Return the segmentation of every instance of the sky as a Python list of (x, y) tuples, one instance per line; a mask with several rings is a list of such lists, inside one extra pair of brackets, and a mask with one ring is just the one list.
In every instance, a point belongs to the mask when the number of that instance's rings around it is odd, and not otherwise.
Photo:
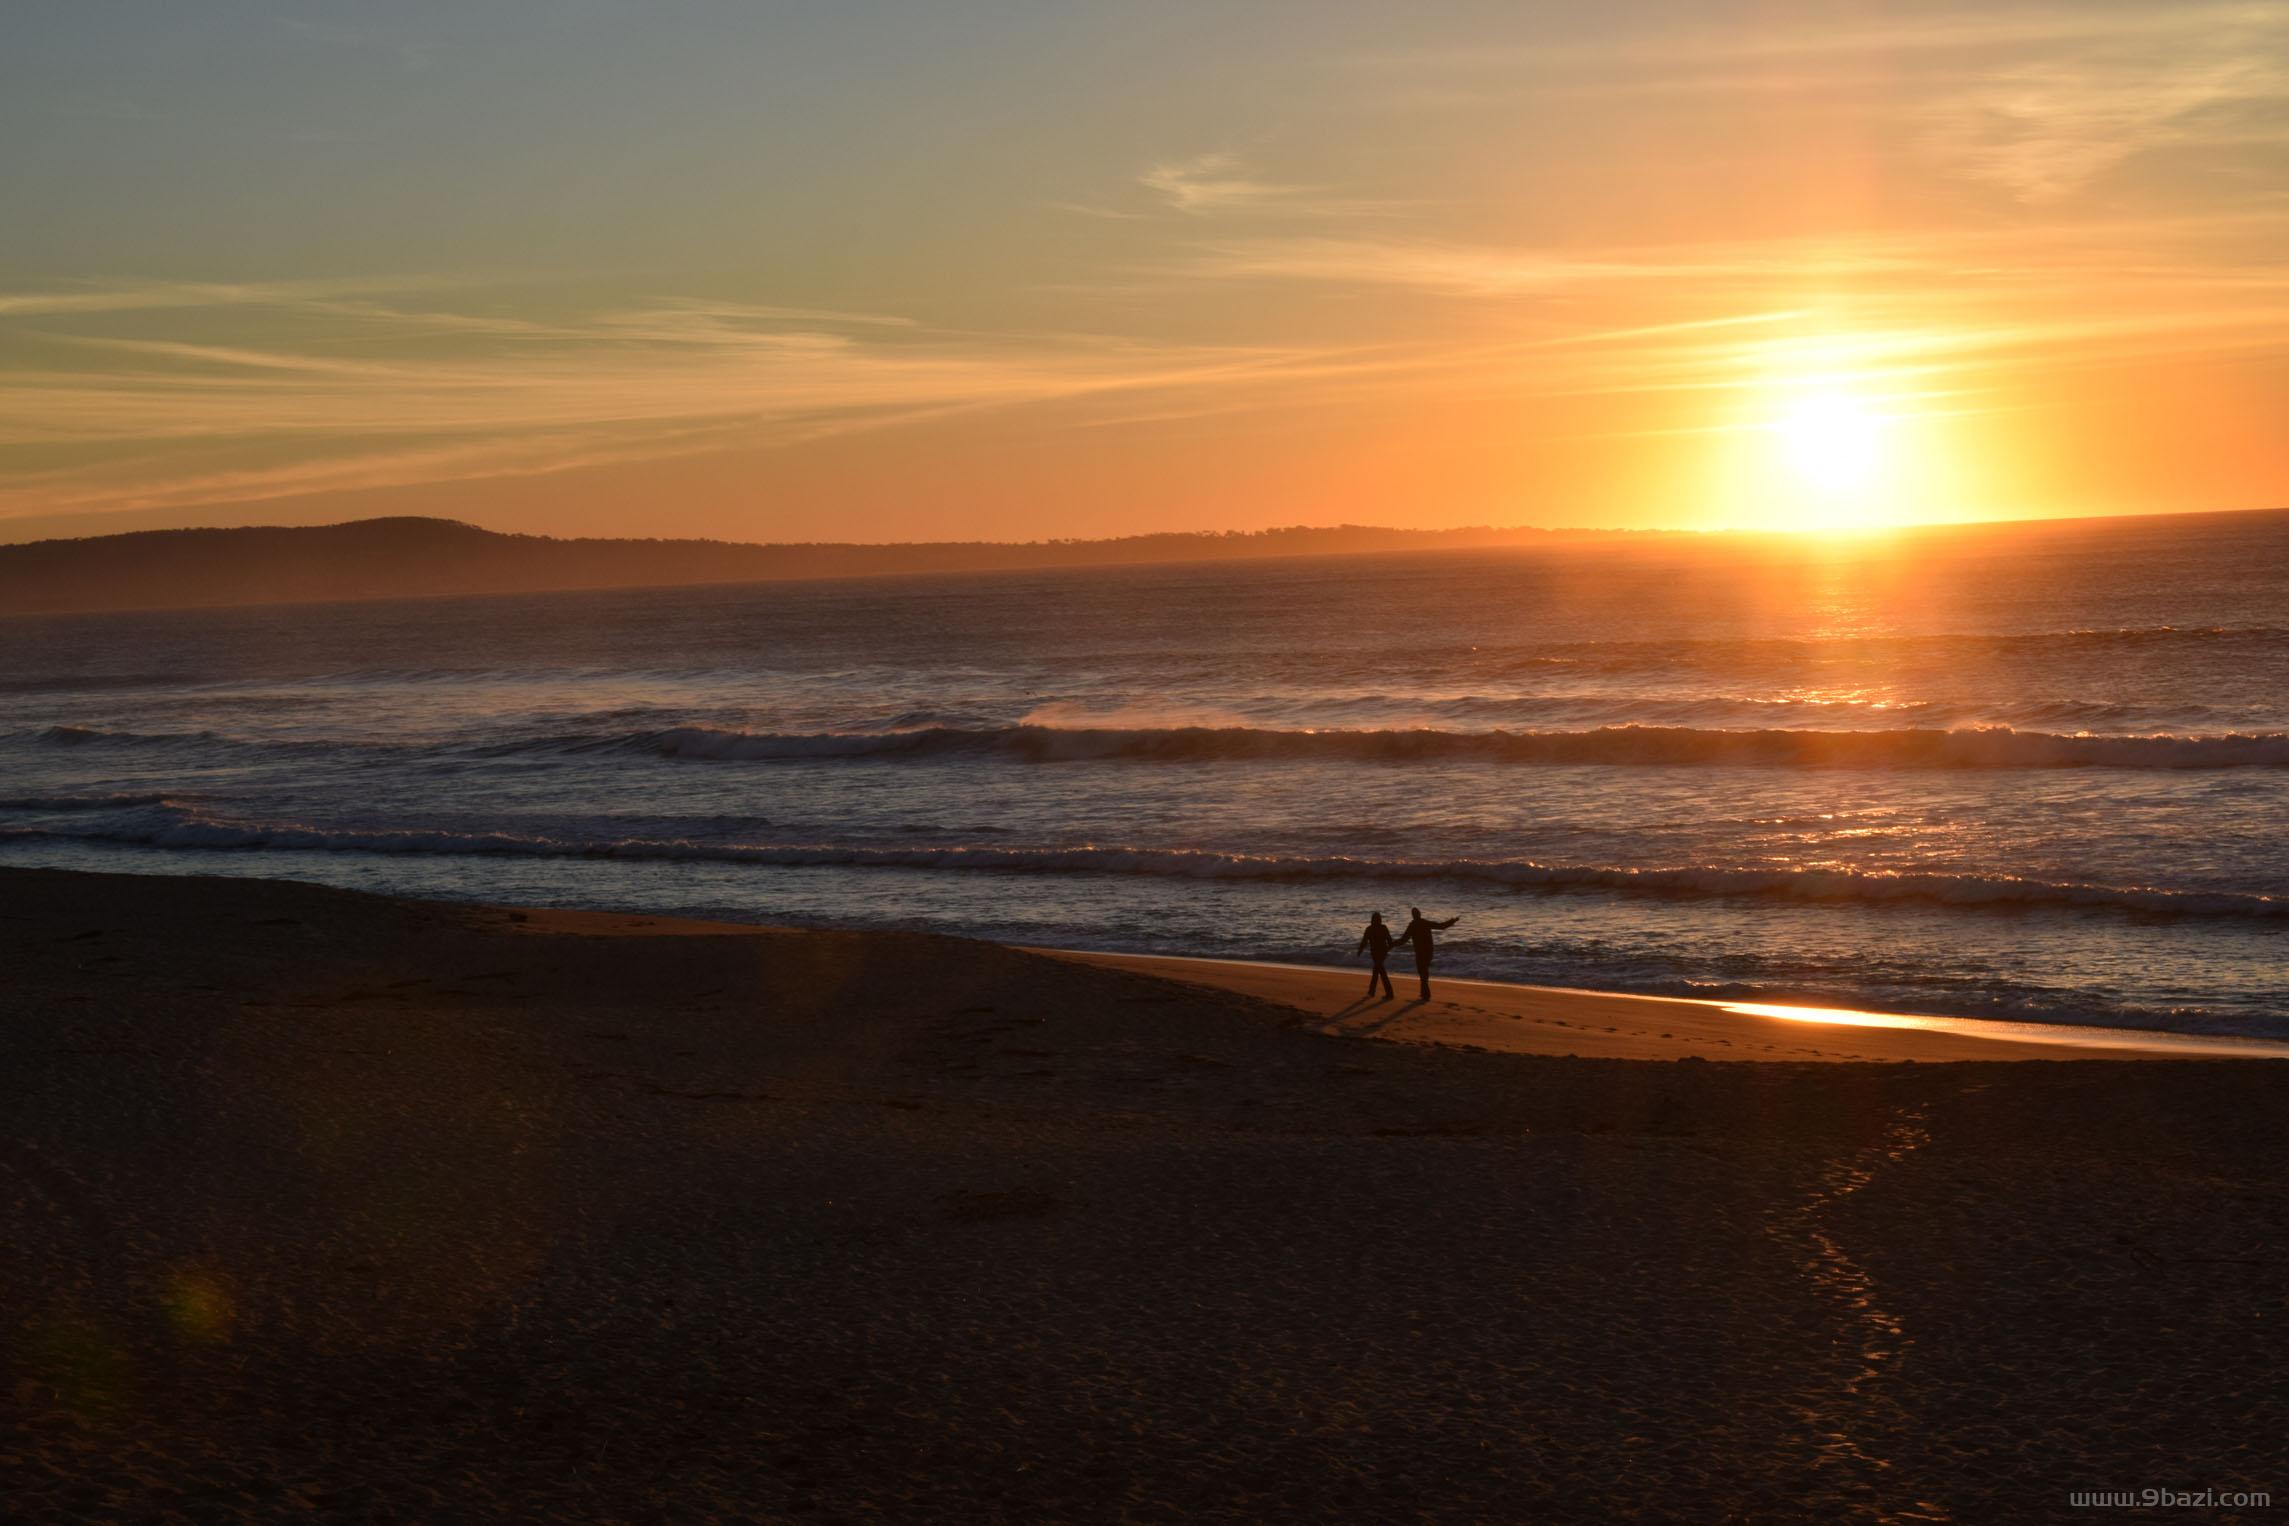
[(421, 512), (526, 532), (777, 540), (1021, 539), (1331, 523), (1856, 530), (1885, 523), (2254, 508), (2289, 504), (2289, 0), (2090, 0), (2054, 5), (1695, 0), (1126, 3), (467, 0), (358, 4), (9, 0), (0, 31), (0, 541), (198, 524), (303, 523)]

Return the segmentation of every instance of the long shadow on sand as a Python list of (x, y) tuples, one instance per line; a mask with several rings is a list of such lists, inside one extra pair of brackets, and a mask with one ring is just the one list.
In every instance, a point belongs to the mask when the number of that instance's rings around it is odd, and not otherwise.
[[(1402, 1001), (1392, 997), (1372, 998), (1362, 997), (1325, 1019), (1332, 1029), (1350, 1036), (1372, 1035), (1396, 1023), (1410, 1011), (1425, 1004), (1418, 999)], [(1372, 1013), (1373, 1019), (1369, 1021), (1355, 1021)]]

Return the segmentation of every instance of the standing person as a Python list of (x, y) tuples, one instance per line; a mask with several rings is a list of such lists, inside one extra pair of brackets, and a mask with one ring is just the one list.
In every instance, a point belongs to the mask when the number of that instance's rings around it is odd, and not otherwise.
[(1460, 917), (1451, 917), (1438, 923), (1425, 920), (1420, 908), (1410, 908), (1412, 919), (1400, 935), (1400, 940), (1411, 944), (1420, 983), (1420, 1000), (1427, 1003), (1430, 998), (1429, 975), (1434, 953), (1434, 932), (1451, 928)]
[(1395, 940), (1379, 911), (1371, 913), (1371, 919), (1363, 934), (1356, 951), (1369, 954), (1373, 962), (1367, 992), (1370, 997), (1374, 995), (1379, 980), (1385, 999), (1392, 999), (1396, 997), (1386, 967), (1386, 960)]

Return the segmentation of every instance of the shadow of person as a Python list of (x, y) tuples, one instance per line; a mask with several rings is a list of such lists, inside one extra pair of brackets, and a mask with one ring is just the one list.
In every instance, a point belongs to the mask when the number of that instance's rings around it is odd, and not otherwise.
[(1403, 1022), (1410, 1014), (1410, 1009), (1419, 1004), (1408, 1001), (1375, 1016), (1371, 1020), (1354, 1025), (1346, 1031), (1353, 1036), (1370, 1036), (1391, 1028)]

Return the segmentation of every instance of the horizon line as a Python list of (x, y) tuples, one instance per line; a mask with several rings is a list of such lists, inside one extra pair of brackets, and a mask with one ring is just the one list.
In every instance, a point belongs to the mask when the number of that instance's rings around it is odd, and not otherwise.
[[(1249, 529), (1160, 530), (1113, 536), (1046, 537), (1023, 540), (981, 538), (924, 540), (741, 540), (701, 536), (568, 535), (539, 531), (501, 530), (453, 516), (414, 514), (374, 515), (308, 524), (255, 523), (186, 525), (0, 542), (0, 549), (174, 535), (320, 531), (392, 523), (443, 525), (503, 538), (565, 543), (689, 544), (752, 548), (906, 549), (944, 547), (1017, 549), (1130, 544), (1154, 540), (1236, 541), (1288, 535), (1352, 533), (1428, 538), (1474, 535), (1539, 535), (1607, 539), (1641, 539), (1653, 537), (1863, 540), (1903, 533), (2003, 525), (2072, 525), (2142, 520), (2187, 519), (2289, 512), (2289, 503), (2220, 509), (2141, 510), (2077, 515), (2013, 515), (1842, 526), (1581, 526), (1483, 523), (1441, 527), (1412, 527), (1354, 522), (1300, 523)], [(0, 537), (5, 535), (7, 521), (0, 518)]]

